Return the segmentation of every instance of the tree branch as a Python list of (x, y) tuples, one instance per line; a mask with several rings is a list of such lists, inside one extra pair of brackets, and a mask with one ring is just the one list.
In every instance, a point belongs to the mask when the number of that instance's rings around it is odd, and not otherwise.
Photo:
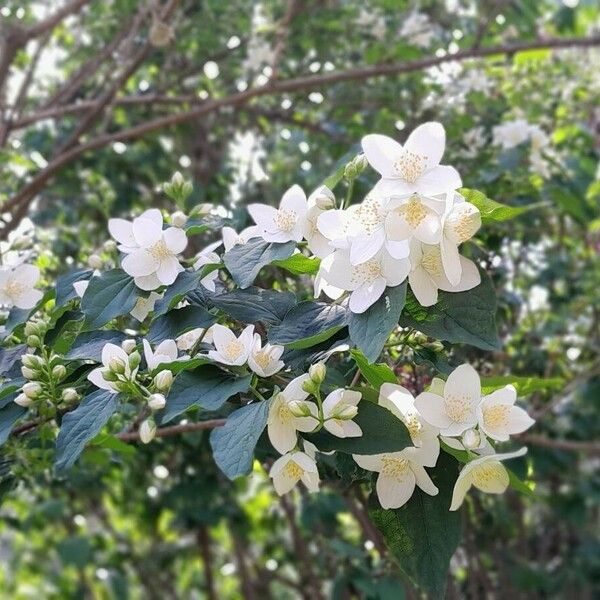
[(522, 442), (544, 447), (568, 451), (581, 452), (594, 455), (600, 455), (600, 442), (588, 441), (561, 440), (549, 438), (538, 434), (522, 434), (517, 438)]
[[(160, 428), (156, 432), (156, 437), (166, 437), (178, 435), (184, 433), (213, 429), (224, 425), (227, 419), (214, 419), (195, 423), (183, 424)], [(114, 436), (122, 441), (129, 442), (135, 442), (140, 440), (140, 436), (139, 431), (132, 431), (130, 432), (123, 432)]]
[(56, 26), (66, 17), (76, 12), (86, 4), (87, 4), (89, 0), (72, 0), (68, 2), (60, 9), (45, 19), (30, 27), (25, 30), (25, 34), (28, 40), (42, 35), (53, 29)]

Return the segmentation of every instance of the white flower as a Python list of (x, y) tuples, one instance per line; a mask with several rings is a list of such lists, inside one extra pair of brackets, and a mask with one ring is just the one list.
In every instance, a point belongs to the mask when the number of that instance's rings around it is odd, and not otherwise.
[(352, 437), (360, 437), (363, 433), (361, 427), (352, 420), (356, 415), (358, 411), (357, 406), (362, 396), (360, 392), (344, 389), (336, 389), (327, 396), (323, 402), (324, 428), (333, 435), (341, 438)]
[(107, 390), (113, 393), (120, 391), (117, 387), (118, 381), (108, 381), (104, 379), (103, 373), (108, 372), (114, 373), (114, 368), (115, 364), (120, 366), (122, 373), (120, 381), (126, 380), (131, 381), (135, 379), (138, 368), (132, 370), (129, 365), (129, 356), (121, 347), (111, 343), (108, 343), (103, 346), (101, 359), (104, 366), (93, 369), (88, 375), (88, 380), (99, 388)]
[(0, 305), (9, 308), (13, 306), (22, 309), (31, 309), (44, 297), (42, 292), (34, 288), (40, 277), (40, 270), (35, 266), (27, 264), (20, 264), (11, 269), (4, 269), (0, 270)]
[(431, 23), (427, 14), (416, 11), (409, 14), (403, 22), (399, 32), (400, 36), (408, 39), (410, 43), (423, 48), (429, 47), (432, 41), (436, 36), (435, 30)]
[(361, 468), (379, 473), (376, 485), (377, 494), (382, 508), (387, 509), (393, 509), (401, 507), (409, 500), (417, 486), (430, 495), (437, 495), (439, 491), (432, 481), (421, 463), (414, 459), (414, 455), (409, 452), (410, 448), (399, 452), (374, 455), (353, 455), (354, 459)]
[(203, 342), (210, 344), (213, 344), (212, 327), (205, 332), (205, 328), (196, 328), (181, 335), (176, 338), (177, 347), (182, 351), (191, 350), (202, 337)]
[(283, 361), (279, 360), (284, 351), (284, 347), (280, 345), (272, 345), (268, 343), (263, 347), (260, 335), (255, 333), (252, 347), (248, 357), (248, 365), (252, 371), (261, 377), (268, 377), (278, 372), (285, 366)]
[(384, 249), (368, 261), (357, 265), (351, 264), (349, 253), (339, 250), (322, 260), (320, 267), (320, 273), (327, 283), (337, 288), (351, 292), (349, 304), (350, 310), (355, 313), (363, 313), (378, 300), (388, 286), (393, 287), (402, 283), (406, 278), (409, 272), (410, 266), (408, 259), (394, 259)]
[(226, 226), (222, 228), (222, 238), (225, 251), (228, 251), (236, 245), (242, 245), (246, 243), (251, 239), (256, 237), (260, 237), (260, 232), (257, 226), (252, 226), (248, 227), (238, 233), (231, 227)]
[(455, 369), (449, 376), (444, 386), (442, 395), (428, 391), (423, 392), (415, 399), (415, 406), (425, 420), (430, 424), (439, 429), (442, 436), (458, 436), (468, 429), (474, 427), (477, 423), (477, 408), (481, 400), (481, 388), (479, 375), (474, 368), (467, 364), (463, 364)]
[(523, 143), (529, 139), (530, 131), (530, 125), (525, 119), (518, 119), (513, 121), (509, 121), (497, 126), (493, 127), (492, 132), (494, 145), (500, 145), (504, 150), (513, 148)]
[(82, 280), (74, 283), (73, 282), (73, 287), (75, 291), (75, 292), (79, 298), (82, 298), (89, 285), (89, 280)]
[(481, 277), (475, 264), (471, 260), (459, 255), (461, 271), (459, 283), (453, 286), (448, 279), (445, 273), (441, 255), (440, 245), (427, 245), (414, 240), (411, 243), (411, 251), (410, 258), (411, 270), (408, 276), (408, 281), (415, 296), (422, 306), (432, 306), (438, 302), (438, 290), (453, 292), (465, 291), (475, 287), (481, 283)]
[(307, 241), (309, 250), (317, 257), (323, 258), (329, 255), (333, 250), (329, 243), (329, 241), (318, 228), (318, 220), (323, 213), (329, 212), (330, 209), (335, 207), (335, 197), (332, 192), (327, 186), (323, 185), (316, 189), (308, 198), (307, 204), (308, 208), (304, 233), (304, 237)]
[(425, 243), (434, 244), (440, 241), (441, 233), (441, 216), (440, 211), (443, 207), (439, 200), (415, 194), (403, 197), (393, 197), (390, 201), (388, 214), (385, 220), (385, 230), (390, 240), (400, 241), (414, 238)]
[(430, 196), (443, 193), (461, 187), (462, 183), (460, 176), (453, 167), (439, 164), (445, 150), (445, 132), (443, 126), (436, 122), (428, 122), (417, 127), (409, 136), (404, 146), (384, 135), (372, 134), (365, 136), (362, 140), (363, 150), (371, 166), (381, 174), (382, 178), (376, 186), (377, 190), (385, 195), (409, 195), (415, 193)]
[(143, 338), (143, 344), (144, 354), (149, 372), (154, 371), (159, 365), (173, 362), (177, 360), (178, 352), (176, 341), (168, 339), (161, 342), (153, 352), (150, 342)]
[(408, 257), (409, 247), (404, 237), (393, 240), (386, 235), (386, 219), (389, 212), (389, 200), (378, 194), (371, 191), (360, 204), (351, 206), (346, 210), (338, 210), (328, 211), (318, 219), (318, 227), (323, 236), (329, 240), (331, 248), (349, 249), (350, 261), (354, 264), (359, 264), (367, 261), (372, 258), (384, 247), (393, 258), (401, 259)]
[(260, 231), (260, 235), (266, 242), (283, 242), (294, 241), (299, 242), (302, 238), (306, 227), (307, 209), (307, 200), (304, 192), (298, 185), (294, 185), (285, 192), (282, 198), (278, 209), (265, 204), (252, 204), (248, 206), (248, 210)]
[(477, 411), (479, 426), (482, 431), (491, 438), (498, 441), (507, 441), (510, 435), (522, 433), (535, 423), (525, 410), (515, 405), (517, 394), (515, 389), (511, 384), (483, 397)]
[[(301, 388), (304, 382), (310, 380), (309, 376), (305, 374), (290, 381), (285, 390), (274, 397), (269, 408), (267, 427), (268, 436), (274, 448), (279, 452), (283, 454), (296, 447), (297, 437), (296, 431), (312, 432), (318, 424), (318, 409), (315, 403), (306, 400), (309, 394)], [(307, 416), (295, 416), (305, 413)]]
[(380, 387), (379, 404), (389, 410), (404, 423), (409, 433), (414, 446), (418, 451), (413, 453), (413, 457), (421, 462), (424, 466), (431, 467), (435, 466), (439, 455), (440, 447), (438, 436), (439, 430), (427, 423), (415, 406), (415, 400), (410, 391), (400, 385), (385, 383)]
[(245, 364), (252, 348), (254, 332), (254, 325), (248, 325), (237, 338), (229, 328), (219, 324), (212, 325), (213, 344), (217, 350), (210, 350), (207, 356), (217, 362), (228, 365), (240, 366)]
[(151, 292), (147, 298), (141, 297), (139, 296), (133, 309), (130, 313), (133, 317), (141, 323), (145, 320), (149, 313), (154, 309), (156, 302), (162, 298), (164, 294), (159, 294), (155, 292)]
[[(199, 270), (206, 265), (213, 264), (219, 264), (221, 261), (220, 256), (213, 251), (222, 243), (217, 242), (212, 244), (197, 254), (196, 259), (193, 266), (195, 270)], [(201, 285), (212, 292), (216, 291), (215, 283), (218, 278), (218, 269), (214, 269), (200, 280)]]
[(462, 263), (458, 250), (458, 246), (472, 237), (481, 226), (481, 215), (476, 206), (464, 200), (464, 197), (457, 193), (451, 192), (447, 195), (446, 204), (447, 208), (442, 220), (442, 234), (440, 244), (441, 259), (445, 274), (451, 285), (456, 286), (460, 284), (462, 273)]
[(153, 290), (163, 285), (171, 285), (183, 269), (177, 257), (187, 246), (187, 237), (184, 231), (176, 227), (170, 227), (163, 230), (163, 220), (161, 212), (157, 209), (149, 209), (139, 217), (130, 222), (123, 219), (110, 219), (108, 224), (111, 235), (120, 245), (118, 249), (126, 255), (121, 264), (123, 270), (134, 278), (137, 286), (144, 290)]
[(467, 463), (460, 473), (454, 487), (452, 500), (450, 510), (455, 511), (461, 506), (466, 494), (473, 485), (482, 492), (493, 494), (499, 494), (504, 493), (509, 484), (509, 477), (507, 469), (499, 462), (525, 455), (528, 450), (524, 447), (516, 451), (503, 454), (494, 454), (481, 457)]
[(316, 462), (306, 454), (300, 451), (293, 451), (282, 456), (273, 463), (269, 475), (273, 480), (274, 487), (278, 495), (283, 495), (292, 490), (300, 480), (305, 485), (309, 492), (316, 492), (319, 488), (319, 476)]

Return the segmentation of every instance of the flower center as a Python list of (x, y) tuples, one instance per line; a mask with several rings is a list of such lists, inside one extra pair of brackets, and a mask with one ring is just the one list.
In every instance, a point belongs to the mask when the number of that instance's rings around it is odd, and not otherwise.
[(352, 271), (351, 280), (353, 284), (361, 284), (365, 283), (370, 284), (382, 275), (382, 270), (381, 265), (377, 259), (373, 259), (361, 264), (353, 266)]
[(418, 418), (414, 413), (403, 418), (404, 423), (409, 432), (412, 441), (414, 442), (419, 440), (422, 428), (422, 424)]
[(284, 400), (280, 405), (277, 411), (277, 414), (281, 422), (286, 423), (292, 420), (294, 416), (289, 408), (288, 404)]
[(507, 405), (495, 405), (483, 410), (483, 416), (485, 425), (493, 429), (505, 427), (508, 425), (508, 420), (511, 406)]
[(265, 349), (257, 352), (254, 356), (255, 361), (261, 368), (266, 369), (269, 365), (271, 360), (270, 353)]
[(167, 247), (163, 239), (161, 239), (148, 249), (151, 255), (158, 260), (164, 259), (171, 255), (171, 253)]
[(409, 462), (405, 459), (387, 457), (383, 457), (382, 460), (383, 467), (381, 472), (386, 475), (392, 478), (397, 479), (402, 479), (409, 469)]
[(460, 244), (461, 243), (471, 238), (477, 230), (479, 226), (479, 214), (470, 211), (467, 207), (458, 209), (456, 213), (450, 217), (449, 222), (451, 229)]
[(370, 236), (379, 228), (383, 225), (385, 218), (384, 206), (380, 200), (370, 197), (366, 197), (357, 210), (357, 217), (365, 231), (366, 234)]
[(283, 470), (284, 474), (289, 477), (296, 480), (300, 479), (304, 473), (304, 469), (295, 462), (290, 460), (286, 465)]
[(421, 266), (426, 272), (432, 276), (437, 277), (441, 276), (443, 272), (443, 268), (441, 258), (440, 248), (436, 246), (435, 247), (423, 248), (423, 255), (421, 261)]
[(412, 229), (416, 229), (429, 213), (417, 195), (412, 195), (407, 203), (401, 206), (397, 210), (398, 214), (403, 217), (406, 222)]
[(6, 285), (5, 290), (5, 294), (9, 297), (13, 299), (20, 297), (24, 290), (26, 286), (22, 283), (18, 281), (14, 280), (10, 280)]
[(427, 156), (418, 154), (402, 148), (402, 149), (398, 157), (394, 163), (394, 168), (399, 177), (400, 177), (410, 184), (414, 184), (426, 170), (426, 166)]
[(470, 418), (472, 413), (471, 404), (471, 398), (467, 394), (459, 395), (450, 394), (445, 397), (444, 404), (446, 413), (450, 418), (453, 421), (457, 423), (462, 423), (467, 422)]
[(237, 340), (232, 341), (228, 342), (224, 349), (224, 354), (228, 359), (233, 360), (237, 359), (240, 355), (244, 349), (244, 345), (241, 341)]
[(479, 488), (487, 488), (492, 481), (496, 480), (500, 476), (502, 476), (503, 467), (498, 461), (485, 463), (472, 470), (472, 479), (475, 486)]
[(283, 209), (279, 209), (275, 218), (275, 222), (277, 226), (280, 230), (284, 232), (288, 232), (292, 231), (296, 224), (297, 219), (297, 215), (296, 211), (292, 210)]

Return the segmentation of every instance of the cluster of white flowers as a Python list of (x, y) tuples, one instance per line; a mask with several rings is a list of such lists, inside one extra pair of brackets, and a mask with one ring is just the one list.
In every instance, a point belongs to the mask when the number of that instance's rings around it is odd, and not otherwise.
[[(307, 198), (301, 188), (295, 185), (284, 194), (278, 208), (262, 204), (252, 204), (248, 208), (262, 238), (269, 242), (307, 241), (308, 248), (322, 260), (315, 284), (316, 296), (322, 291), (332, 299), (337, 299), (345, 292), (350, 292), (349, 307), (352, 312), (362, 313), (375, 303), (388, 287), (398, 286), (407, 278), (416, 298), (424, 307), (437, 303), (438, 291), (465, 291), (480, 284), (480, 275), (474, 263), (458, 254), (458, 246), (473, 236), (481, 225), (480, 211), (455, 191), (462, 185), (460, 175), (452, 166), (440, 165), (445, 146), (445, 132), (441, 123), (422, 124), (411, 133), (404, 146), (386, 136), (374, 134), (363, 137), (362, 144), (366, 159), (382, 178), (359, 205), (336, 209), (333, 193), (323, 185)], [(355, 168), (361, 169), (364, 160), (359, 158)]]
[(432, 41), (436, 38), (437, 33), (427, 14), (416, 11), (413, 11), (405, 18), (400, 29), (399, 34), (401, 37), (405, 38), (412, 44), (422, 48), (426, 48), (430, 46)]

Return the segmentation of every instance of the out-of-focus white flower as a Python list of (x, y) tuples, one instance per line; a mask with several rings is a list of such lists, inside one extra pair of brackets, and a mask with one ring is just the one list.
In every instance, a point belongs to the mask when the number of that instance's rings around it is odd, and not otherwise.
[(357, 405), (361, 399), (362, 396), (360, 392), (344, 389), (337, 389), (328, 394), (323, 403), (324, 428), (333, 435), (340, 438), (353, 437), (360, 437), (363, 433), (361, 427), (352, 420), (358, 413)]
[[(195, 270), (201, 270), (205, 265), (218, 264), (221, 262), (219, 255), (214, 252), (214, 249), (222, 244), (218, 242), (210, 245), (199, 253), (197, 255), (193, 266)], [(218, 269), (215, 269), (209, 273), (200, 280), (201, 285), (212, 292), (216, 292), (216, 282), (218, 278)]]
[(400, 36), (405, 38), (412, 44), (422, 48), (430, 47), (432, 41), (436, 36), (436, 31), (431, 23), (427, 14), (416, 11), (412, 11), (403, 22), (399, 32)]
[(211, 359), (223, 364), (240, 366), (246, 363), (250, 354), (254, 340), (254, 325), (248, 325), (237, 338), (229, 328), (219, 324), (216, 324), (211, 327), (213, 338), (213, 343), (216, 349), (209, 351), (208, 355)]
[(109, 231), (119, 244), (119, 250), (126, 254), (121, 264), (123, 270), (134, 278), (137, 286), (144, 290), (153, 290), (163, 285), (171, 285), (183, 269), (177, 257), (187, 246), (187, 236), (181, 228), (171, 227), (163, 230), (163, 220), (161, 212), (157, 209), (149, 209), (131, 222), (123, 219), (109, 219)]
[(303, 452), (297, 450), (283, 455), (273, 463), (269, 475), (273, 480), (274, 487), (278, 495), (284, 495), (293, 489), (300, 480), (305, 485), (309, 492), (316, 492), (319, 488), (319, 476), (316, 461)]
[(455, 484), (450, 510), (455, 511), (460, 507), (469, 489), (473, 486), (485, 493), (496, 494), (504, 493), (509, 484), (509, 475), (506, 469), (501, 463), (502, 461), (522, 456), (527, 453), (527, 448), (524, 447), (516, 451), (502, 454), (494, 454), (481, 457), (467, 463), (461, 471)]
[(73, 282), (73, 287), (78, 297), (82, 298), (89, 285), (89, 280), (82, 280), (74, 283)]
[(152, 372), (161, 364), (173, 362), (177, 360), (178, 352), (176, 341), (168, 339), (161, 342), (153, 352), (153, 350), (148, 340), (144, 339), (143, 342), (144, 354), (148, 368), (148, 371)]
[(33, 287), (38, 283), (40, 276), (40, 270), (35, 266), (27, 264), (21, 264), (16, 266), (12, 269), (8, 268), (0, 269), (0, 305), (9, 308), (13, 306), (22, 309), (31, 309), (42, 299), (43, 293)]
[(244, 229), (238, 233), (232, 228), (226, 226), (222, 228), (222, 238), (225, 251), (228, 251), (236, 245), (242, 245), (248, 242), (249, 240), (260, 236), (260, 232), (257, 226), (251, 226)]
[(280, 358), (284, 351), (284, 347), (280, 345), (274, 345), (267, 343), (263, 348), (261, 338), (259, 334), (255, 333), (252, 347), (248, 357), (248, 365), (252, 371), (261, 377), (268, 377), (278, 372), (285, 366), (283, 361)]
[(268, 205), (255, 203), (248, 206), (248, 210), (260, 231), (260, 235), (266, 242), (277, 242), (300, 241), (306, 228), (307, 214), (308, 208), (305, 193), (298, 185), (294, 185), (285, 192), (282, 198), (278, 209)]
[(202, 341), (208, 344), (213, 344), (212, 327), (205, 332), (205, 328), (197, 328), (183, 334), (176, 338), (177, 347), (183, 351), (191, 350), (202, 336)]
[(138, 297), (134, 308), (130, 313), (134, 318), (140, 322), (143, 322), (151, 311), (154, 310), (154, 307), (157, 301), (161, 299), (164, 295), (152, 291), (147, 298)]

